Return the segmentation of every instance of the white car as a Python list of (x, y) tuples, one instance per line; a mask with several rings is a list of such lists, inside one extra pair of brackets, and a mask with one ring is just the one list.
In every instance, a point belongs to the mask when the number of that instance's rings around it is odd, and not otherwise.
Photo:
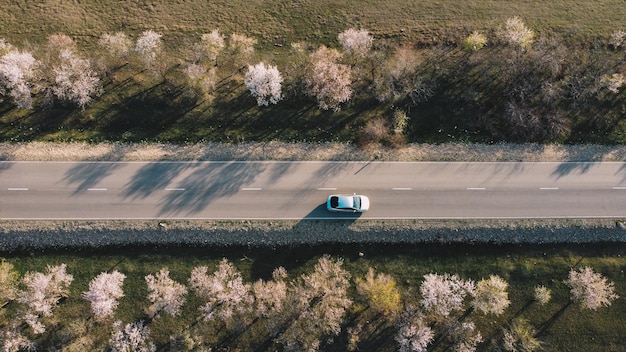
[(327, 200), (326, 204), (327, 206), (327, 210), (333, 212), (345, 212), (360, 213), (364, 212), (368, 210), (370, 206), (370, 201), (368, 197), (364, 195), (351, 194), (338, 194), (334, 195), (330, 195)]

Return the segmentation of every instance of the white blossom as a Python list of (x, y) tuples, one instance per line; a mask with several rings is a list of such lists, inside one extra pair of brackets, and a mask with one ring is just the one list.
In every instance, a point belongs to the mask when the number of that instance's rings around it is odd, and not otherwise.
[(35, 76), (35, 69), (37, 62), (33, 56), (27, 52), (21, 52), (17, 50), (12, 50), (0, 58), (0, 94), (4, 95), (7, 89), (11, 97), (19, 108), (24, 108), (28, 109), (32, 107), (32, 101), (31, 92), (34, 84)]
[(448, 332), (449, 336), (452, 340), (453, 344), (453, 350), (457, 352), (471, 352), (476, 351), (477, 345), (481, 343), (483, 340), (482, 334), (478, 331), (476, 331), (475, 323), (470, 321), (462, 322), (455, 321), (453, 325)]
[(211, 275), (207, 275), (208, 269), (206, 266), (197, 267), (193, 269), (189, 281), (189, 285), (196, 295), (207, 300), (207, 303), (199, 308), (202, 314), (202, 318), (206, 320), (218, 319), (228, 321), (237, 314), (245, 313), (250, 310), (253, 300), (250, 285), (244, 283), (240, 273), (236, 270), (234, 266), (225, 259), (219, 263), (218, 270)]
[(537, 302), (541, 305), (545, 305), (546, 304), (550, 301), (551, 297), (551, 290), (541, 285), (534, 288), (534, 297)]
[(286, 310), (287, 316), (295, 317), (295, 321), (289, 322), (289, 326), (277, 340), (287, 351), (314, 351), (318, 349), (322, 338), (338, 334), (341, 330), (341, 324), (347, 309), (353, 304), (348, 295), (348, 290), (350, 286), (349, 274), (343, 267), (343, 259), (332, 260), (328, 255), (319, 259), (311, 273), (302, 275), (302, 280), (291, 287), (288, 293), (289, 303)]
[(398, 352), (427, 352), (427, 346), (434, 340), (434, 332), (425, 322), (423, 318), (419, 312), (414, 312), (412, 308), (408, 308), (398, 323), (398, 329), (395, 338), (398, 344)]
[(245, 76), (245, 84), (257, 101), (258, 106), (267, 106), (270, 104), (276, 104), (282, 99), (281, 86), (283, 79), (280, 73), (276, 67), (260, 62), (259, 64), (248, 67), (248, 71)]
[(102, 319), (113, 315), (113, 312), (118, 305), (118, 299), (124, 296), (122, 288), (123, 282), (126, 276), (116, 270), (110, 273), (103, 272), (90, 281), (89, 286), (89, 290), (83, 293), (83, 297), (87, 300), (91, 302), (92, 311), (96, 319)]
[(463, 280), (455, 275), (451, 275), (446, 273), (442, 275), (432, 273), (424, 275), (424, 280), (419, 288), (422, 296), (421, 305), (426, 311), (429, 311), (440, 317), (448, 317), (453, 310), (462, 310), (465, 298), (468, 294), (472, 295), (475, 289), (475, 285), (473, 281), (469, 280)]
[(114, 324), (114, 330), (109, 341), (109, 346), (112, 352), (152, 352), (156, 351), (156, 347), (153, 343), (149, 341), (149, 329), (145, 327), (142, 321), (126, 324), (122, 330), (121, 325), (121, 321), (116, 321)]
[(307, 87), (307, 93), (317, 99), (319, 107), (325, 110), (332, 109), (336, 111), (340, 109), (340, 104), (348, 101), (351, 97), (353, 92), (350, 86), (352, 82), (350, 67), (346, 65), (337, 63), (341, 55), (336, 49), (330, 49), (322, 45), (319, 49), (310, 55), (312, 67), (305, 80)]
[(224, 36), (220, 34), (219, 30), (214, 30), (210, 33), (206, 33), (201, 36), (201, 40), (200, 45), (202, 53), (205, 56), (211, 61), (217, 65), (217, 58), (220, 53), (225, 47), (225, 43)]
[(185, 302), (185, 296), (187, 293), (187, 288), (183, 285), (173, 280), (169, 276), (169, 270), (164, 268), (154, 275), (147, 275), (145, 278), (148, 290), (148, 298), (152, 304), (150, 311), (153, 312), (152, 316), (158, 315), (161, 310), (173, 316), (178, 315), (182, 306)]
[(36, 351), (36, 347), (35, 343), (29, 340), (28, 338), (21, 334), (19, 327), (15, 324), (0, 332), (0, 347), (1, 351), (6, 352)]
[(130, 54), (132, 47), (132, 41), (125, 33), (121, 32), (116, 32), (118, 33), (110, 34), (106, 33), (102, 35), (99, 41), (99, 45), (103, 47), (110, 55), (116, 58), (122, 58), (126, 57)]
[(62, 50), (60, 54), (60, 63), (53, 68), (55, 80), (52, 90), (55, 95), (60, 99), (64, 99), (75, 103), (82, 108), (92, 100), (92, 98), (100, 93), (100, 81), (95, 72), (92, 68), (89, 60), (81, 58), (72, 51), (68, 50)]
[(614, 284), (598, 273), (596, 273), (589, 267), (583, 267), (577, 271), (572, 269), (569, 273), (569, 278), (563, 282), (571, 288), (570, 291), (572, 301), (580, 302), (584, 308), (595, 310), (603, 306), (610, 306), (614, 300), (620, 297), (614, 293)]
[(343, 48), (354, 55), (362, 57), (366, 56), (369, 51), (371, 47), (373, 42), (373, 38), (367, 30), (358, 30), (351, 28), (343, 32), (338, 35), (338, 39)]
[(283, 267), (281, 267), (274, 270), (273, 275), (273, 281), (267, 281), (259, 280), (252, 285), (252, 291), (254, 295), (255, 311), (256, 315), (260, 317), (269, 317), (282, 311), (287, 295), (287, 284), (282, 280), (287, 277)]
[(507, 43), (511, 45), (519, 47), (523, 49), (530, 47), (534, 40), (535, 33), (530, 29), (526, 27), (522, 20), (519, 17), (515, 16), (514, 17), (507, 19), (504, 30), (502, 34)]
[(18, 302), (26, 304), (32, 313), (43, 316), (47, 316), (51, 315), (53, 309), (57, 304), (60, 298), (67, 296), (69, 286), (73, 280), (73, 275), (66, 273), (66, 264), (62, 264), (55, 266), (48, 266), (46, 274), (38, 272), (27, 272), (21, 280), (26, 289), (20, 292), (20, 296)]
[(154, 66), (159, 55), (162, 51), (163, 44), (162, 41), (162, 35), (151, 30), (143, 32), (136, 42), (135, 50), (139, 55), (144, 62), (148, 67)]

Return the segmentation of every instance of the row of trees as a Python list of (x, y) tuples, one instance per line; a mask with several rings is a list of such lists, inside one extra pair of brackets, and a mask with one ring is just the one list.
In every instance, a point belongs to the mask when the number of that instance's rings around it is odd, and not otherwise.
[[(212, 273), (205, 265), (193, 269), (186, 285), (172, 279), (167, 267), (145, 277), (148, 304), (142, 319), (125, 324), (115, 318), (118, 302), (124, 295), (123, 286), (126, 276), (118, 271), (102, 272), (89, 282), (88, 290), (82, 293), (82, 298), (89, 302), (91, 323), (73, 330), (77, 323), (54, 320), (54, 310), (68, 297), (73, 279), (65, 264), (49, 266), (45, 272), (27, 272), (21, 278), (9, 262), (2, 261), (0, 265), (0, 300), (5, 310), (8, 304), (14, 305), (11, 320), (0, 323), (3, 332), (0, 341), (3, 351), (36, 350), (38, 338), (54, 325), (53, 333), (65, 336), (63, 343), (67, 350), (91, 350), (101, 347), (90, 335), (101, 328), (110, 331), (109, 348), (114, 351), (156, 351), (150, 336), (150, 324), (165, 315), (178, 317), (188, 299), (199, 303), (196, 323), (180, 328), (170, 339), (168, 350), (203, 350), (219, 345), (206, 330), (211, 326), (228, 331), (231, 337), (256, 328), (266, 339), (288, 351), (317, 351), (342, 331), (348, 313), (357, 304), (368, 308), (367, 320), (383, 319), (396, 326), (395, 338), (400, 351), (425, 351), (435, 340), (448, 344), (454, 351), (475, 351), (483, 338), (475, 323), (469, 320), (472, 312), (496, 316), (503, 314), (509, 306), (508, 283), (496, 274), (478, 281), (463, 279), (456, 275), (431, 273), (424, 275), (417, 297), (404, 297), (393, 276), (370, 269), (365, 276), (355, 278), (356, 297), (351, 297), (351, 278), (340, 259), (322, 256), (312, 271), (290, 281), (284, 268), (275, 268), (271, 281), (259, 280), (253, 283), (244, 282), (241, 273), (225, 258)], [(587, 266), (578, 270), (572, 269), (564, 283), (570, 288), (571, 300), (580, 303), (583, 308), (594, 310), (610, 305), (617, 297), (613, 283)], [(542, 346), (528, 320), (517, 319), (504, 329), (500, 346), (504, 351), (533, 351)], [(350, 349), (357, 349), (364, 330), (364, 322), (357, 320), (357, 324), (348, 329)], [(552, 291), (544, 286), (537, 286), (533, 295), (536, 302), (543, 305), (550, 301)], [(58, 340), (48, 335), (47, 341)]]
[[(154, 31), (144, 31), (135, 41), (122, 32), (101, 35), (96, 50), (89, 54), (79, 51), (72, 39), (62, 34), (50, 35), (46, 47), (20, 49), (0, 39), (0, 95), (9, 96), (18, 108), (31, 108), (37, 104), (51, 104), (55, 99), (72, 102), (82, 108), (100, 94), (110, 75), (122, 67), (131, 66), (160, 78), (173, 80), (183, 76), (187, 86), (203, 97), (211, 97), (225, 80), (245, 85), (260, 106), (278, 103), (286, 97), (304, 94), (314, 99), (321, 109), (338, 110), (356, 96), (372, 98), (399, 107), (405, 111), (430, 108), (429, 104), (452, 107), (456, 112), (438, 112), (444, 116), (462, 114), (467, 121), (467, 125), (496, 135), (505, 134), (522, 139), (554, 138), (568, 133), (568, 112), (576, 107), (587, 106), (597, 107), (616, 98), (626, 83), (624, 59), (616, 61), (608, 55), (593, 58), (586, 48), (577, 49), (564, 47), (557, 37), (539, 37), (517, 17), (512, 17), (488, 38), (485, 33), (473, 32), (451, 53), (437, 49), (427, 52), (405, 45), (392, 45), (383, 41), (376, 41), (366, 30), (349, 29), (339, 34), (337, 39), (341, 49), (301, 42), (293, 44), (280, 60), (284, 67), (280, 70), (255, 51), (256, 40), (236, 33), (231, 34), (228, 39), (217, 30), (201, 35), (199, 41), (177, 46), (177, 54), (169, 53), (162, 36)], [(609, 47), (614, 52), (623, 51), (626, 31), (618, 30), (610, 36)]]

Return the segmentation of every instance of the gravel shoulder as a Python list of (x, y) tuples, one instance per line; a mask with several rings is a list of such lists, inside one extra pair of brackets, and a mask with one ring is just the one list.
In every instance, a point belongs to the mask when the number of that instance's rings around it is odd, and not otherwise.
[(375, 145), (365, 148), (359, 148), (353, 145), (338, 143), (323, 143), (319, 144), (271, 142), (265, 143), (222, 144), (212, 143), (183, 146), (167, 144), (138, 144), (104, 143), (99, 144), (30, 142), (32, 143), (0, 143), (0, 160), (43, 161), (140, 161), (169, 160), (358, 160), (411, 161), (573, 161), (626, 161), (626, 146), (585, 145), (503, 144), (467, 144), (463, 143), (429, 144), (410, 144), (400, 148), (391, 149)]
[[(430, 220), (286, 221), (0, 221), (0, 253), (29, 252), (52, 249), (67, 250), (88, 248), (92, 249), (123, 246), (230, 246), (234, 245), (255, 246), (289, 246), (343, 243), (384, 244), (444, 243), (495, 244), (534, 244), (626, 242), (626, 231), (621, 221), (606, 219), (534, 219), (526, 220)], [(360, 149), (350, 145), (334, 143), (322, 144), (252, 143), (232, 145), (212, 144), (181, 146), (162, 144), (123, 144), (47, 143), (36, 142), (23, 144), (0, 143), (0, 161), (140, 161), (173, 160), (367, 160), (416, 161), (626, 161), (626, 147), (593, 145), (565, 146), (561, 145), (515, 144), (482, 145), (474, 144), (444, 144), (438, 145), (414, 144), (398, 149), (387, 149), (379, 147)]]

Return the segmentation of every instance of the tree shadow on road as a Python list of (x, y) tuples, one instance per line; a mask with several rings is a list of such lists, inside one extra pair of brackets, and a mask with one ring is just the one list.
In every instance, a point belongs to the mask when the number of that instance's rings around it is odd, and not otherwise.
[(264, 164), (256, 163), (208, 163), (198, 165), (192, 173), (180, 181), (180, 186), (186, 190), (183, 192), (170, 192), (163, 198), (160, 215), (171, 214), (195, 214), (205, 209), (210, 203), (219, 198), (227, 197), (239, 192), (241, 188), (252, 183), (255, 179), (266, 167)]
[(77, 186), (73, 193), (75, 195), (83, 192), (95, 186), (105, 178), (113, 173), (117, 169), (123, 165), (115, 162), (87, 162), (85, 163), (80, 163), (70, 169), (66, 174), (64, 180), (69, 184), (77, 184)]

